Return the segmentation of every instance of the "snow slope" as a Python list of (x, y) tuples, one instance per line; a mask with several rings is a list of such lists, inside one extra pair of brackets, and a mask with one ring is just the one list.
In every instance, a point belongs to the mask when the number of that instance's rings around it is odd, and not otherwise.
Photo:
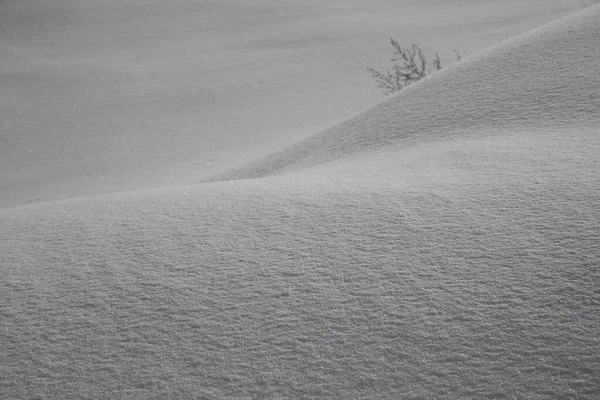
[(600, 7), (592, 7), (477, 54), (421, 82), (344, 123), (239, 170), (226, 173), (219, 182), (112, 194), (0, 209), (0, 397), (15, 398), (458, 398), (593, 399), (600, 395), (600, 289), (600, 148), (598, 79), (591, 68), (599, 64)]
[[(388, 100), (358, 115), (315, 136), (235, 171), (212, 178), (218, 180), (253, 178), (314, 165), (359, 153), (399, 146), (404, 147), (431, 141), (450, 140), (455, 136), (486, 135), (485, 131), (501, 129), (506, 132), (552, 130), (560, 127), (569, 129), (600, 126), (600, 77), (598, 71), (600, 32), (597, 19), (584, 13), (574, 17), (543, 26), (471, 56), (466, 63), (459, 63), (443, 70), (407, 88)], [(569, 28), (575, 23), (579, 24), (577, 30)]]
[(79, 0), (0, 0), (0, 207), (87, 195), (194, 182), (319, 131), (349, 117), (382, 98), (365, 68), (384, 68), (390, 55), (388, 36), (420, 43), (430, 55), (436, 49), (446, 61), (454, 59), (450, 49), (457, 48), (465, 55), (567, 14), (578, 6), (571, 0), (543, 0), (502, 2), (461, 0), (449, 6), (447, 1), (346, 0), (342, 1), (251, 0), (241, 1), (133, 0), (111, 1)]

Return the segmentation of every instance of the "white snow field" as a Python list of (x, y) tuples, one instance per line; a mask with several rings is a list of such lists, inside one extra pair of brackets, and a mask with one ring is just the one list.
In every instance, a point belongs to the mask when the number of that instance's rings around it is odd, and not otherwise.
[(99, 195), (75, 184), (73, 193), (92, 195), (0, 209), (0, 398), (132, 398), (278, 399), (283, 398), (470, 399), (592, 399), (600, 397), (600, 45), (600, 6), (594, 6), (542, 26), (477, 53), (413, 85), (347, 121), (296, 143), (241, 167), (197, 178), (210, 182)]
[(386, 68), (391, 54), (388, 38), (392, 35), (406, 45), (415, 41), (425, 49), (429, 58), (437, 49), (446, 64), (453, 61), (452, 47), (467, 55), (572, 12), (581, 0), (478, 1), (416, 0), (240, 0), (131, 0), (109, 1), (85, 0), (0, 0), (0, 207), (104, 193), (190, 183), (313, 134), (346, 119), (383, 98), (365, 68)]

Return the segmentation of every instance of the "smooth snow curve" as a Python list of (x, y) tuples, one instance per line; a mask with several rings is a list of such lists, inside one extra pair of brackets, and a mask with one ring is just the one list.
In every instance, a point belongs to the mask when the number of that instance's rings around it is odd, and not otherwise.
[(600, 76), (597, 72), (600, 53), (600, 26), (597, 15), (591, 12), (586, 14), (577, 14), (549, 24), (476, 54), (463, 62), (442, 70), (403, 90), (397, 95), (349, 120), (273, 155), (236, 170), (216, 176), (214, 180), (254, 178), (312, 166), (348, 156), (396, 146), (401, 147), (467, 135), (484, 136), (489, 131), (515, 132), (525, 130), (550, 130), (561, 127), (600, 127)]
[(430, 55), (437, 49), (445, 62), (453, 59), (451, 48), (458, 48), (465, 56), (569, 13), (578, 6), (572, 0), (482, 1), (461, 0), (450, 5), (446, 0), (377, 0), (324, 1), (320, 0), (253, 0), (237, 1), (193, 0), (132, 0), (110, 1), (84, 0), (0, 0), (0, 208), (67, 198), (192, 183), (257, 158), (320, 131), (350, 117), (383, 97), (367, 72), (366, 67), (384, 68), (389, 58), (388, 36), (394, 36), (404, 41), (418, 41)]
[(114, 194), (0, 209), (0, 398), (402, 398), (464, 398), (591, 399), (600, 396), (600, 174), (597, 78), (589, 68), (599, 65), (599, 6), (558, 21), (469, 58), (417, 84), (351, 120), (242, 170), (228, 174), (226, 179), (264, 177)]

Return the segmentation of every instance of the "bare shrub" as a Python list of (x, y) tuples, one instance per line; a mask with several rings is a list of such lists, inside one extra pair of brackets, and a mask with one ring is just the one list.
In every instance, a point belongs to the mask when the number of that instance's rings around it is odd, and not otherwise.
[[(433, 71), (441, 70), (442, 66), (441, 60), (437, 52), (436, 52), (432, 62), (432, 68), (427, 68), (427, 61), (422, 49), (417, 44), (412, 44), (410, 47), (404, 48), (394, 39), (390, 37), (390, 42), (394, 49), (394, 55), (391, 59), (392, 67), (385, 72), (376, 71), (374, 68), (368, 68), (380, 89), (387, 95), (394, 93), (415, 82), (425, 77)], [(458, 61), (462, 56), (454, 49)]]

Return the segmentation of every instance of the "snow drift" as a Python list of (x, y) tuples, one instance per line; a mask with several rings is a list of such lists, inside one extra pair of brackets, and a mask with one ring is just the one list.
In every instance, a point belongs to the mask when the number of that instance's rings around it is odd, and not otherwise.
[(454, 58), (450, 50), (454, 45), (466, 55), (563, 16), (578, 6), (572, 0), (482, 1), (461, 0), (451, 6), (447, 1), (393, 0), (351, 0), (328, 2), (317, 0), (247, 0), (243, 2), (204, 0), (125, 0), (108, 2), (91, 0), (0, 0), (0, 207), (122, 191), (193, 183), (243, 162), (247, 162), (320, 131), (350, 117), (383, 97), (364, 68), (384, 66), (389, 54), (386, 37), (417, 38), (430, 54), (438, 47), (444, 60)]
[(17, 398), (591, 398), (598, 396), (600, 305), (600, 178), (597, 75), (600, 8), (593, 8), (546, 26), (470, 58), (419, 83), (353, 119), (242, 170), (225, 175), (223, 179), (263, 177), (74, 199), (0, 210), (0, 397)]
[(351, 119), (305, 141), (237, 170), (216, 176), (215, 180), (239, 179), (260, 177), (297, 169), (345, 157), (349, 155), (398, 146), (402, 147), (462, 135), (484, 135), (487, 130), (519, 131), (552, 129), (558, 127), (600, 126), (600, 76), (597, 72), (600, 55), (600, 29), (597, 15), (590, 12), (574, 15), (546, 25), (474, 55), (403, 90), (399, 94)]

